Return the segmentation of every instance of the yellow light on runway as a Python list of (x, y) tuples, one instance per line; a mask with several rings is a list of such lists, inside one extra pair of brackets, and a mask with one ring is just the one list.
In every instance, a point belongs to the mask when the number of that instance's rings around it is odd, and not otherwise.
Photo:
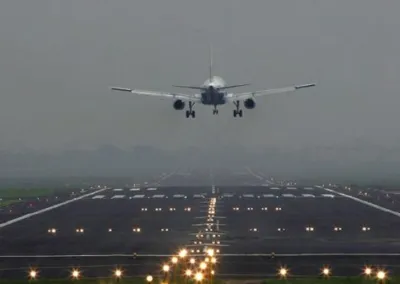
[(149, 275), (146, 277), (146, 281), (150, 283), (151, 282), (153, 281), (153, 277), (150, 275)]
[(178, 258), (174, 256), (174, 258), (173, 256), (171, 260), (173, 264), (176, 264), (178, 262)]
[(189, 269), (188, 268), (185, 272), (185, 275), (189, 277), (192, 275), (192, 271)]
[(195, 259), (193, 258), (191, 258), (189, 262), (191, 263), (189, 264), (195, 264)]
[(217, 261), (215, 257), (212, 257), (211, 259), (211, 263), (215, 264)]

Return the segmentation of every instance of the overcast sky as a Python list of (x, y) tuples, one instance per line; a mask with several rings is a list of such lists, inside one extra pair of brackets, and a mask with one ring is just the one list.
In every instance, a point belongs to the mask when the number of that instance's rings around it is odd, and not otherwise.
[[(275, 146), (291, 148), (309, 145), (348, 145), (356, 142), (372, 143), (388, 147), (396, 146), (400, 141), (400, 41), (398, 32), (400, 27), (400, 1), (352, 0), (260, 0), (256, 1), (228, 0), (210, 1), (165, 0), (161, 1), (119, 0), (3, 0), (0, 4), (0, 150), (12, 150), (26, 147), (40, 150), (95, 148), (106, 143), (124, 147), (145, 144), (171, 149), (188, 146), (220, 147), (228, 143), (250, 146)], [(195, 106), (197, 119), (186, 119), (183, 111), (174, 111), (172, 101), (138, 97), (131, 94), (110, 92), (109, 86), (117, 85), (142, 89), (176, 91), (171, 85), (178, 84), (201, 85), (208, 75), (208, 42), (213, 44), (215, 73), (231, 84), (249, 83), (253, 85), (236, 91), (258, 90), (312, 82), (319, 84), (316, 88), (257, 100), (256, 110), (245, 110), (243, 119), (232, 118), (233, 105), (223, 106), (218, 116), (213, 116), (211, 107)]]

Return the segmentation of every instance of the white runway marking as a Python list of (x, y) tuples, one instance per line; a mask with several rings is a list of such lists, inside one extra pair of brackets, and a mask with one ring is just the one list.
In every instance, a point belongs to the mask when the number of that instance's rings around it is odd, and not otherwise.
[(305, 190), (314, 190), (314, 188), (312, 187), (304, 187)]
[(18, 222), (29, 218), (55, 209), (65, 205), (90, 196), (97, 194), (106, 190), (108, 188), (103, 188), (105, 189), (98, 190), (91, 193), (86, 194), (72, 199), (46, 208), (39, 210), (35, 212), (24, 215), (19, 217), (0, 224), (0, 228), (2, 228)]
[(281, 188), (277, 187), (272, 187), (269, 189), (275, 190), (279, 190)]
[(325, 188), (320, 186), (316, 186), (323, 189), (329, 192), (337, 194), (343, 197), (345, 197), (368, 206), (372, 207), (381, 211), (384, 212), (391, 214), (395, 216), (400, 217), (400, 213), (375, 204), (370, 202), (365, 201), (355, 197), (342, 193), (336, 191), (331, 189)]
[(308, 197), (315, 198), (315, 195), (311, 194), (302, 194), (302, 196), (307, 198)]
[(124, 190), (120, 188), (116, 188), (114, 189), (113, 190), (113, 191), (118, 192), (122, 191)]
[(110, 198), (112, 199), (120, 199), (125, 198), (125, 195), (115, 195)]
[(95, 196), (91, 198), (93, 199), (102, 199), (106, 196), (104, 195), (95, 195)]

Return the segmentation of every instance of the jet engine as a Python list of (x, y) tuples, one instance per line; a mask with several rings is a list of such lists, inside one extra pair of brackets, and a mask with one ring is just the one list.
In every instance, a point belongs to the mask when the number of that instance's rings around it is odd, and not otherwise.
[(247, 99), (244, 101), (244, 105), (247, 109), (251, 109), (255, 108), (256, 103), (255, 102), (254, 100), (250, 98), (251, 99)]
[(184, 109), (185, 105), (185, 104), (186, 103), (181, 100), (176, 100), (173, 105), (173, 106), (175, 110), (180, 110)]

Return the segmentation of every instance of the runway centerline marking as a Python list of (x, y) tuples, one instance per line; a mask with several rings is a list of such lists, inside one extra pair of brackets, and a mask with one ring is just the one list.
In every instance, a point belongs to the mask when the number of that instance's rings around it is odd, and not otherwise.
[(375, 204), (352, 196), (327, 188), (325, 188), (321, 186), (315, 186), (317, 187), (325, 190), (331, 193), (334, 193), (343, 197), (345, 197), (360, 203), (371, 207), (387, 213), (391, 214), (395, 216), (400, 217), (400, 212), (395, 211)]
[(16, 218), (5, 222), (0, 224), (0, 228), (3, 228), (10, 225), (40, 214), (50, 211), (65, 205), (82, 199), (99, 193), (104, 191), (108, 189), (109, 188), (105, 188), (74, 198), (58, 204), (39, 210)]

